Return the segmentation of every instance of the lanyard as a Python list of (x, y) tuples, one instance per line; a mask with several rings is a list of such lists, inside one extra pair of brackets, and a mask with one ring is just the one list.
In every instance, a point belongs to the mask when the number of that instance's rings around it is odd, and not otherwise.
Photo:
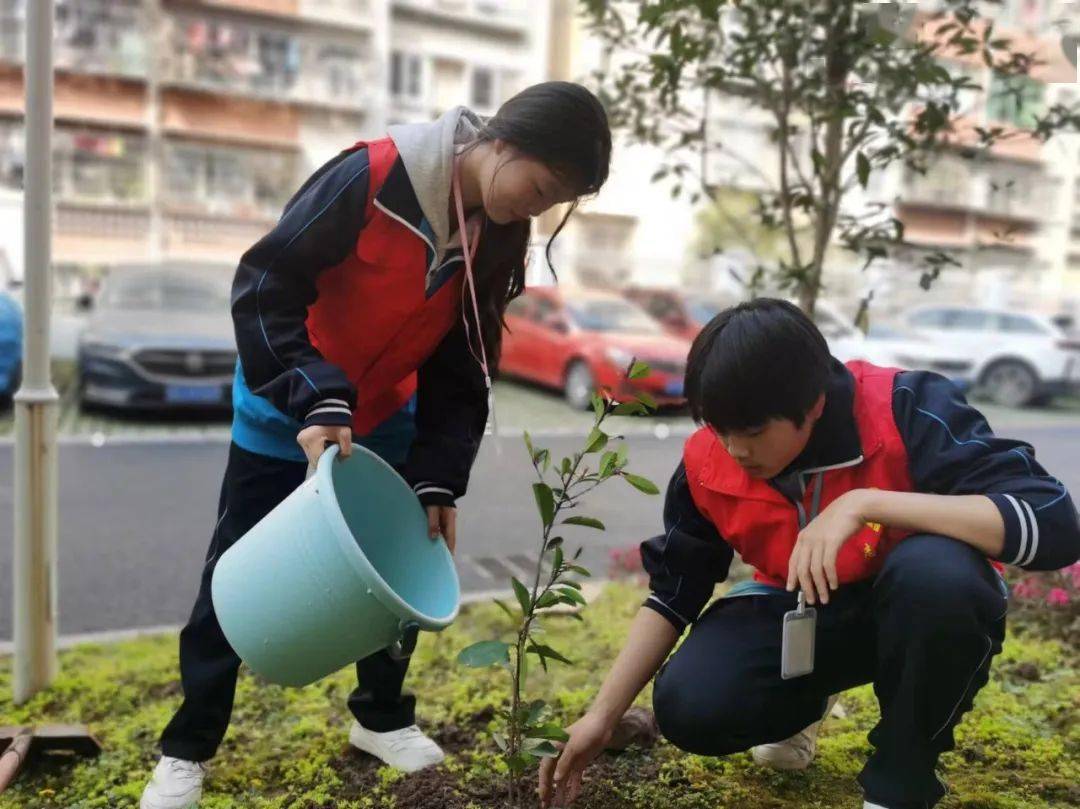
[(474, 238), (470, 240), (462, 199), (460, 175), (460, 161), (455, 158), (453, 172), (453, 194), (466, 273), (466, 284), (470, 295), (477, 332), (477, 336), (481, 354), (478, 358), (473, 350), (470, 330), (467, 316), (463, 308), (462, 316), (466, 334), (466, 339), (470, 351), (481, 366), (484, 375), (493, 432), (497, 435), (497, 428), (490, 370), (483, 340), (472, 264), (479, 242), (479, 233), (473, 233)]

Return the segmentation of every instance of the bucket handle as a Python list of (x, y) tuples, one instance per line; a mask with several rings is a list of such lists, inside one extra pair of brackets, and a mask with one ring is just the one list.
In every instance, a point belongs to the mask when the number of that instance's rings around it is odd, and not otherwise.
[(419, 627), (418, 623), (402, 621), (399, 625), (400, 637), (386, 649), (392, 660), (404, 660), (410, 657), (415, 649), (418, 637)]

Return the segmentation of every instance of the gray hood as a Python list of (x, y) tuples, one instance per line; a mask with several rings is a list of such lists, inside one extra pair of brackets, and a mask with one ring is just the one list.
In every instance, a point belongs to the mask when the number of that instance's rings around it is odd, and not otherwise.
[(433, 122), (396, 125), (388, 128), (388, 133), (398, 150), (421, 208), (434, 233), (437, 261), (441, 262), (449, 236), (449, 208), (454, 150), (455, 144), (467, 143), (475, 138), (483, 122), (481, 118), (466, 108), (460, 106), (451, 109)]

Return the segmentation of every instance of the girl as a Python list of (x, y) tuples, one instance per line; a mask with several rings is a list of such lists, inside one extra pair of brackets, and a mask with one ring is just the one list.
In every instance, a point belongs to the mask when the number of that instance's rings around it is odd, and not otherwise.
[[(604, 110), (590, 91), (572, 83), (550, 82), (530, 87), (505, 103), (489, 121), (458, 107), (432, 123), (392, 126), (386, 139), (353, 145), (322, 166), (289, 201), (277, 226), (242, 256), (233, 285), (232, 308), (239, 354), (234, 385), (234, 423), (217, 519), (193, 612), (179, 639), (184, 702), (161, 735), (162, 756), (142, 797), (141, 809), (182, 809), (198, 802), (206, 768), (227, 730), (240, 661), (219, 628), (210, 597), (211, 575), (220, 555), (305, 480), (306, 469), (333, 443), (348, 457), (354, 439), (401, 470), (427, 511), (432, 539), (440, 534), (455, 548), (455, 500), (463, 495), (487, 420), (491, 364), (497, 363), (506, 305), (522, 292), (531, 218), (560, 203), (573, 203), (552, 238), (559, 233), (581, 196), (597, 192), (607, 178), (612, 140)], [(359, 684), (347, 702), (355, 717), (349, 742), (396, 768), (411, 772), (440, 762), (444, 753), (414, 725), (414, 697), (401, 691), (408, 663), (382, 652), (356, 663)]]

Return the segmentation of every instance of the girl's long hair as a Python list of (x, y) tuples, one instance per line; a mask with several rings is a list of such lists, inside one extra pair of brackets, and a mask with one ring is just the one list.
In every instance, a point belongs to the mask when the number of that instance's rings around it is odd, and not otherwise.
[[(552, 244), (577, 206), (580, 197), (597, 193), (608, 177), (611, 150), (611, 135), (606, 113), (599, 100), (589, 90), (576, 83), (553, 81), (531, 86), (505, 102), (480, 130), (479, 138), (468, 147), (498, 139), (512, 146), (522, 154), (538, 160), (577, 190), (578, 198), (574, 200), (547, 243), (546, 254), (550, 267)], [(525, 270), (530, 240), (530, 220), (500, 225), (485, 219), (476, 258), (476, 286), (484, 348), (493, 372), (497, 366), (501, 347), (506, 306), (525, 290)], [(472, 316), (470, 303), (466, 308), (470, 321)]]

